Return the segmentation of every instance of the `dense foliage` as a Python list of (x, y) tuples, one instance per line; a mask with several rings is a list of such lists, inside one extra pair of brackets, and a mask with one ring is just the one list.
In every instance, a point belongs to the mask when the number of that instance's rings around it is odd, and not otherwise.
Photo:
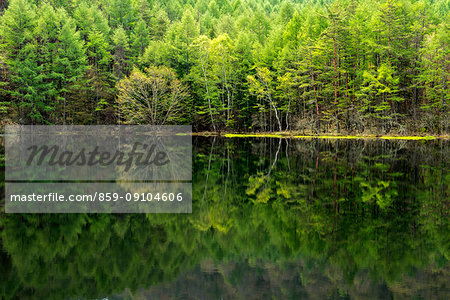
[[(187, 89), (188, 98), (182, 97), (177, 105), (181, 115), (172, 114), (168, 123), (193, 124), (195, 130), (262, 131), (295, 130), (313, 132), (337, 131), (420, 132), (442, 133), (448, 131), (449, 63), (449, 2), (445, 0), (365, 0), (361, 1), (271, 0), (94, 0), (47, 0), (12, 0), (1, 3), (0, 48), (2, 98), (0, 102), (0, 112), (3, 122), (54, 124), (81, 124), (146, 123), (147, 119), (140, 116), (122, 116), (124, 102), (120, 92), (120, 80), (132, 80), (138, 75), (143, 81), (146, 68), (158, 72), (173, 72)], [(158, 97), (149, 96), (156, 102)], [(142, 114), (141, 108), (135, 114)]]

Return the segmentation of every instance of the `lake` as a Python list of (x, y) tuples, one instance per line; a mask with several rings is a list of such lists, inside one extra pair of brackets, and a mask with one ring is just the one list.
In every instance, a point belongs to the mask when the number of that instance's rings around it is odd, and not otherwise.
[[(0, 215), (0, 299), (310, 299), (450, 299), (450, 203), (449, 140), (418, 141), (390, 140), (298, 139), (193, 137), (193, 189), (192, 214), (96, 214)], [(4, 198), (4, 148), (1, 148), (1, 191)]]

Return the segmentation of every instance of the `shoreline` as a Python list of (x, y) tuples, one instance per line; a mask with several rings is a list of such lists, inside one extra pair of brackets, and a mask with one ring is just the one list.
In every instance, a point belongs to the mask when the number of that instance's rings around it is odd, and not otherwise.
[[(189, 134), (182, 133), (177, 135), (186, 135), (206, 137), (242, 138), (278, 138), (301, 139), (372, 139), (395, 140), (450, 140), (450, 135), (429, 135), (419, 136), (385, 135), (380, 135), (368, 134), (356, 135), (322, 134), (318, 135), (310, 134), (302, 134), (295, 132), (260, 132), (245, 133), (223, 132), (213, 132), (206, 131), (202, 132), (192, 132)], [(4, 137), (5, 133), (0, 131), (0, 137)]]
[(204, 132), (192, 132), (191, 135), (194, 136), (213, 137), (215, 136), (229, 138), (280, 138), (303, 139), (373, 139), (396, 140), (440, 140), (438, 139), (447, 140), (450, 138), (448, 135), (426, 135), (422, 136), (418, 135), (417, 136), (411, 135), (377, 135), (373, 134), (361, 135), (317, 134), (318, 135), (310, 134), (303, 134), (296, 132), (265, 132), (257, 133), (259, 132), (245, 133), (221, 132), (210, 132), (206, 131)]

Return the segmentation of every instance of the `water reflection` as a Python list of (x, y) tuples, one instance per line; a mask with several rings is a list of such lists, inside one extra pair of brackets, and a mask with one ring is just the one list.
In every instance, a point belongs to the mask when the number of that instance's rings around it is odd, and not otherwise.
[(449, 143), (444, 141), (410, 142), (402, 141), (246, 139), (194, 138), (193, 210), (192, 215), (66, 215), (1, 215), (0, 296), (5, 299), (64, 299), (109, 297), (120, 299), (138, 298), (161, 299), (266, 299), (271, 297), (280, 299), (403, 298), (450, 299), (449, 282), (450, 278), (449, 191), (450, 175), (448, 171)]

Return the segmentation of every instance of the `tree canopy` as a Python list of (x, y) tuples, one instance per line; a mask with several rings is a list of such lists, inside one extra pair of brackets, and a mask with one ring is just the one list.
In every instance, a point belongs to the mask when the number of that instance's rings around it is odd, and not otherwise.
[(427, 132), (435, 134), (448, 132), (449, 64), (449, 6), (447, 0), (369, 0), (357, 1), (275, 0), (176, 0), (172, 1), (150, 0), (95, 0), (47, 1), (13, 0), (1, 7), (0, 30), (1, 90), (0, 113), (5, 121), (26, 124), (116, 124), (122, 122), (121, 116), (119, 82), (150, 68), (166, 66), (186, 88), (189, 96), (178, 100), (178, 104), (187, 114), (176, 117), (178, 124), (192, 124), (195, 130), (236, 131), (269, 131), (292, 130), (314, 132), (375, 132), (384, 133)]

